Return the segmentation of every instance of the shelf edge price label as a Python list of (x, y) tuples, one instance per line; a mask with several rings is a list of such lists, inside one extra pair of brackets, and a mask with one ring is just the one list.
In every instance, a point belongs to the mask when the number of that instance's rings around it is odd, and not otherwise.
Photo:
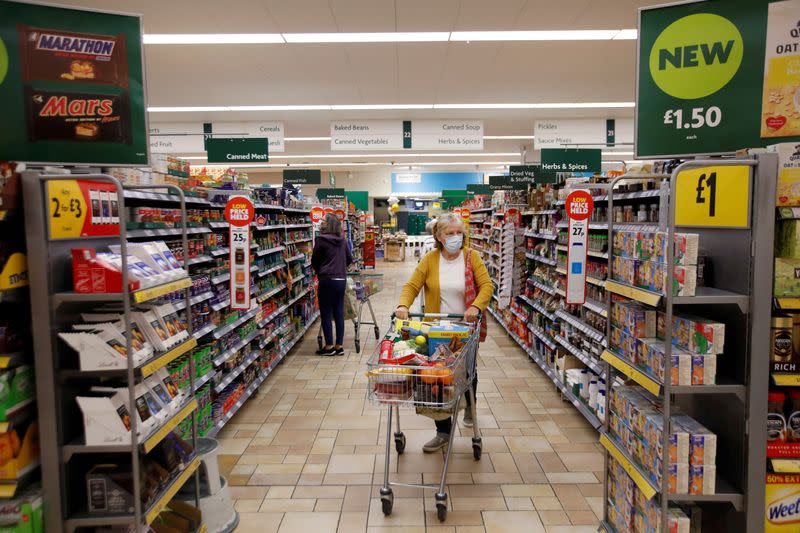
[(231, 302), (229, 306), (233, 309), (250, 309), (250, 224), (255, 215), (254, 205), (248, 197), (242, 196), (233, 196), (228, 200), (224, 212), (225, 217), (229, 224), (229, 242), (230, 296)]
[(675, 226), (734, 228), (748, 228), (750, 223), (751, 167), (744, 165), (732, 165), (730, 166), (709, 166), (698, 168), (690, 168), (679, 172), (676, 178), (675, 215)]
[(571, 191), (566, 199), (565, 206), (569, 220), (568, 233), (568, 244), (566, 290), (566, 303), (571, 304), (585, 304), (585, 296), (588, 230), (588, 221), (592, 213), (594, 205), (591, 193), (584, 189)]

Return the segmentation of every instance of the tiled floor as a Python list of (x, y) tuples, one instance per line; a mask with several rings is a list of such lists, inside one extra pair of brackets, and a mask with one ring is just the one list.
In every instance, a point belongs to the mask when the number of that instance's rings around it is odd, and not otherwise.
[[(347, 323), (346, 357), (319, 357), (312, 354), (316, 348), (316, 326), (219, 435), (221, 443), (220, 468), (229, 479), (240, 516), (239, 533), (417, 532), (484, 533), (595, 533), (602, 511), (602, 457), (595, 432), (571, 405), (562, 401), (553, 385), (491, 318), (488, 338), (479, 351), (478, 419), (483, 438), (483, 458), (474, 462), (469, 435), (457, 436), (448, 476), (449, 512), (445, 523), (438, 522), (432, 491), (395, 487), (394, 512), (387, 518), (382, 514), (378, 491), (383, 476), (386, 410), (366, 402), (366, 360), (376, 345), (369, 326), (362, 329), (362, 355), (353, 352), (353, 325)], [(434, 434), (432, 421), (403, 410), (400, 420), (408, 440), (405, 454), (399, 457), (393, 452), (389, 465), (394, 481), (434, 483), (441, 474), (442, 454), (424, 455), (420, 446)], [(411, 259), (405, 263), (379, 263), (378, 272), (385, 274), (385, 290), (372, 299), (382, 333), (388, 325), (388, 315), (397, 303), (398, 292), (416, 264)]]

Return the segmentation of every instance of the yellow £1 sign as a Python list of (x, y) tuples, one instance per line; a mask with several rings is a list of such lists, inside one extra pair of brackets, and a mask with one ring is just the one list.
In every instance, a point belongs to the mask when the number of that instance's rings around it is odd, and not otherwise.
[(744, 165), (721, 165), (687, 169), (679, 172), (676, 179), (675, 216), (675, 226), (683, 226), (733, 228), (746, 228), (750, 225), (751, 167)]

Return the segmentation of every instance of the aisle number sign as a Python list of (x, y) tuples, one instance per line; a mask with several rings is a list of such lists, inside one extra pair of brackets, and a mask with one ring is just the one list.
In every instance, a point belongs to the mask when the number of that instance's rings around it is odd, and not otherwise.
[(250, 224), (254, 217), (255, 213), (254, 205), (248, 197), (242, 196), (233, 196), (227, 201), (224, 213), (225, 217), (229, 224), (229, 244), (230, 254), (229, 261), (230, 281), (230, 308), (235, 309), (250, 309)]
[(568, 244), (566, 290), (566, 304), (585, 304), (586, 266), (587, 256), (588, 222), (593, 210), (593, 199), (589, 190), (581, 189), (570, 192), (566, 200), (565, 205), (569, 221), (568, 230)]
[(750, 219), (751, 167), (744, 165), (734, 166), (710, 166), (679, 171), (676, 180), (675, 215), (675, 226), (683, 226), (731, 228), (749, 228)]
[(86, 180), (48, 180), (47, 185), (49, 230), (51, 240), (76, 238), (91, 236), (114, 236), (120, 233), (119, 203), (115, 185), (105, 182)]

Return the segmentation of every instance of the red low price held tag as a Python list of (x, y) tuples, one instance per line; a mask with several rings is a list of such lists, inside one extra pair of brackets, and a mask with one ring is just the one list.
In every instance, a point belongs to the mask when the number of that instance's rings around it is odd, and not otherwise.
[(255, 209), (251, 200), (244, 196), (234, 196), (229, 199), (224, 210), (224, 215), (229, 224), (229, 242), (230, 256), (229, 260), (230, 278), (229, 282), (231, 309), (250, 309), (250, 224), (255, 216)]
[(568, 234), (567, 268), (566, 281), (566, 304), (585, 304), (585, 296), (588, 232), (588, 221), (594, 208), (593, 199), (589, 191), (581, 189), (570, 192), (565, 203), (566, 210), (569, 221)]

